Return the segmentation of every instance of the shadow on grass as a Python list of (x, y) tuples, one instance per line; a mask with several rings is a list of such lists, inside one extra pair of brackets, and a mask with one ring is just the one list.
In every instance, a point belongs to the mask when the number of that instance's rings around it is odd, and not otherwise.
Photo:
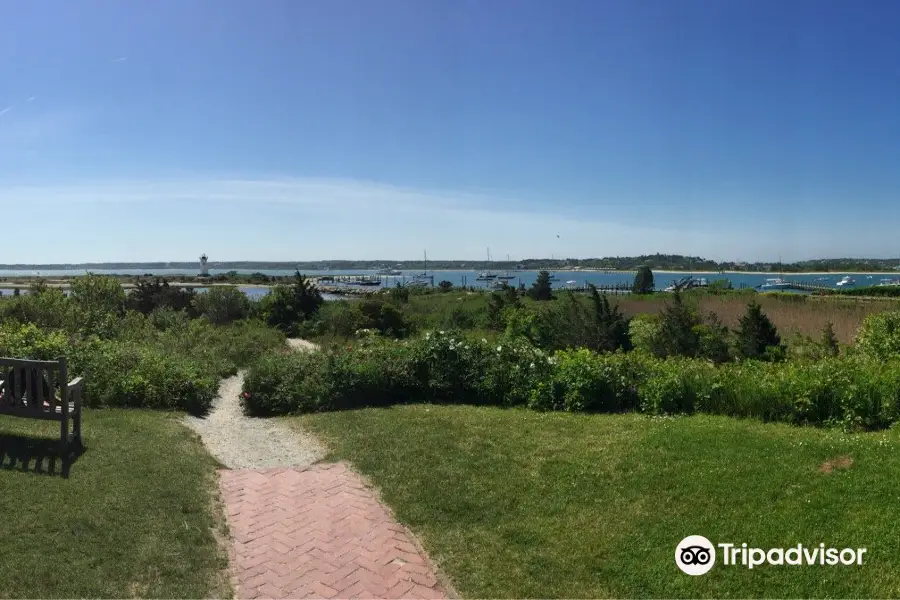
[(0, 434), (0, 469), (11, 470), (69, 478), (71, 465), (85, 452), (83, 446), (77, 442), (70, 443), (68, 447), (68, 456), (61, 458), (59, 448), (59, 440), (46, 438), (8, 434)]

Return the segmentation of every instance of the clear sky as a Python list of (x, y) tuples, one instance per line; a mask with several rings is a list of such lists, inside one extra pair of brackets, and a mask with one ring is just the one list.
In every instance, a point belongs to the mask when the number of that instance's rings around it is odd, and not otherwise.
[(415, 259), (425, 250), (435, 259), (480, 259), (489, 245), (495, 257), (584, 257), (664, 252), (747, 261), (900, 254), (900, 3), (823, 0), (584, 0), (158, 0), (135, 2), (84, 0), (0, 0), (0, 200), (6, 214), (0, 263), (191, 260), (206, 251), (212, 260)]

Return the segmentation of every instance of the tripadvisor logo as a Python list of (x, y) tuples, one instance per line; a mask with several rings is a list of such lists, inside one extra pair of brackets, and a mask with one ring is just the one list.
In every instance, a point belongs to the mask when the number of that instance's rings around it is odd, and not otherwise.
[(703, 536), (692, 535), (685, 538), (677, 545), (675, 553), (675, 563), (685, 573), (691, 575), (703, 575), (713, 568), (716, 562), (718, 549), (722, 566), (741, 566), (750, 569), (763, 565), (782, 566), (817, 566), (862, 565), (866, 548), (839, 548), (827, 547), (822, 542), (816, 546), (806, 547), (801, 544), (788, 548), (776, 548), (766, 549), (750, 547), (746, 544), (722, 543), (715, 545)]

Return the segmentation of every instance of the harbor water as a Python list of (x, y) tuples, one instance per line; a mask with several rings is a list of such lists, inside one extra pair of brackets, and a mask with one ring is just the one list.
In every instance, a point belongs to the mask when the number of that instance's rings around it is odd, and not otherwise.
[[(655, 287), (660, 290), (685, 277), (705, 278), (709, 282), (728, 280), (734, 288), (750, 287), (755, 288), (765, 283), (766, 279), (782, 277), (791, 281), (827, 287), (836, 287), (837, 282), (848, 275), (855, 281), (855, 287), (877, 285), (883, 279), (895, 279), (900, 277), (900, 271), (889, 274), (866, 273), (790, 274), (690, 272), (653, 271)], [(635, 272), (551, 271), (553, 287), (577, 286), (582, 287), (589, 283), (603, 287), (632, 283)], [(411, 281), (422, 270), (409, 270), (395, 276), (378, 276), (374, 270), (330, 271), (303, 271), (304, 276), (313, 277), (351, 275), (362, 275), (378, 277), (381, 281), (381, 287), (391, 287)], [(482, 288), (490, 286), (492, 281), (479, 281), (477, 271), (448, 270), (444, 271), (427, 271), (436, 286), (442, 281), (448, 281), (455, 286)], [(92, 269), (91, 273), (100, 274), (169, 276), (186, 275), (197, 275), (197, 271), (186, 269), (130, 270), (124, 269), (112, 270)], [(80, 270), (16, 271), (10, 270), (0, 270), (0, 278), (27, 277), (61, 277), (83, 275), (86, 271)], [(537, 279), (538, 271), (494, 271), (495, 274), (513, 276), (506, 281), (515, 287), (521, 284), (529, 286)], [(241, 274), (260, 273), (271, 276), (293, 276), (293, 270), (235, 270)], [(264, 294), (267, 290), (258, 288), (242, 288), (250, 295)], [(228, 270), (210, 269), (210, 275), (225, 274)], [(6, 296), (12, 290), (2, 290)]]

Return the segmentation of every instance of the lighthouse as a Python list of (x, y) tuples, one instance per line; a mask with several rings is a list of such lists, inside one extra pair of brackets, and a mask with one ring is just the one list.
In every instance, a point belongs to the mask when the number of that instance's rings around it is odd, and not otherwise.
[(209, 276), (208, 265), (207, 267), (208, 258), (206, 254), (202, 254), (200, 258), (200, 268), (201, 266), (200, 276), (207, 277)]

